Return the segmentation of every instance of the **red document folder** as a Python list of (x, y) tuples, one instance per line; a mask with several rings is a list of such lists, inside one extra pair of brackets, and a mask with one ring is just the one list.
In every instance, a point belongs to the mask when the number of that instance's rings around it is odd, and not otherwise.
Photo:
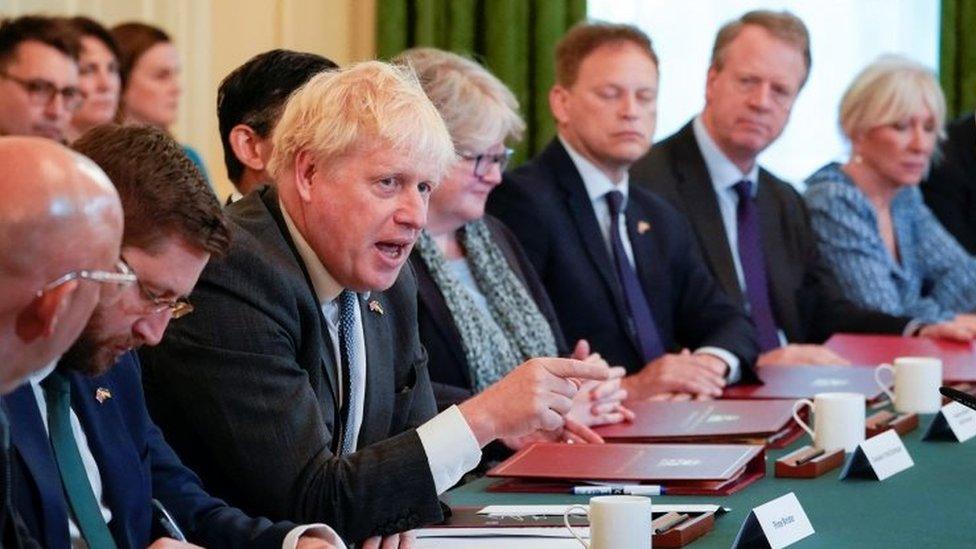
[(573, 485), (589, 482), (650, 483), (664, 485), (669, 495), (726, 495), (737, 491), (765, 475), (765, 455), (763, 445), (641, 444), (610, 443), (598, 444), (537, 443), (521, 450), (488, 472), (488, 477), (503, 477), (510, 480), (490, 486), (489, 491), (554, 492), (568, 492)]
[(868, 401), (876, 400), (883, 392), (874, 379), (874, 370), (870, 368), (842, 366), (769, 366), (757, 368), (757, 375), (763, 383), (755, 385), (736, 385), (726, 388), (723, 393), (723, 399), (787, 399), (810, 398), (819, 392), (852, 392), (864, 394)]
[(854, 363), (872, 366), (882, 363), (891, 363), (896, 358), (902, 356), (924, 356), (940, 358), (943, 363), (943, 379), (948, 382), (976, 382), (976, 351), (972, 343), (964, 343), (920, 337), (906, 337), (883, 335), (836, 334), (826, 342), (826, 346), (836, 353)]
[(595, 428), (596, 432), (609, 442), (636, 442), (653, 443), (657, 442), (738, 443), (765, 444), (769, 447), (782, 448), (799, 438), (803, 431), (792, 418), (793, 400), (722, 400), (718, 401), (659, 402), (651, 401), (628, 404), (637, 416), (634, 422), (625, 422)]

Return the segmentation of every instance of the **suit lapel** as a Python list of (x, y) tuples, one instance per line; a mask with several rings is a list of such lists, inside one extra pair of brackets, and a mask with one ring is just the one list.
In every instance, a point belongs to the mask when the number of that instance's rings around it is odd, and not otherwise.
[[(622, 289), (613, 266), (613, 259), (602, 236), (590, 199), (579, 173), (568, 154), (556, 138), (545, 153), (550, 156), (549, 163), (553, 167), (557, 182), (564, 194), (565, 204), (571, 215), (580, 239), (592, 265), (613, 297), (615, 304), (614, 308), (622, 326), (628, 325), (629, 321)], [(633, 345), (637, 348), (637, 342), (630, 338)]]
[(677, 135), (674, 142), (674, 161), (673, 166), (678, 183), (677, 190), (684, 203), (684, 209), (693, 225), (704, 252), (705, 259), (727, 294), (740, 302), (744, 300), (735, 270), (727, 234), (722, 219), (717, 197), (708, 171), (693, 132), (692, 123), (688, 123)]
[(41, 527), (45, 539), (42, 545), (46, 547), (61, 547), (68, 538), (68, 511), (61, 483), (60, 475), (32, 388), (29, 384), (25, 384), (3, 399), (10, 421), (10, 431), (12, 447), (19, 453), (26, 465), (26, 470), (37, 489), (39, 498)]
[(648, 213), (634, 198), (632, 189), (625, 211), (626, 226), (633, 253), (636, 270), (645, 295), (647, 299), (665, 351), (669, 343), (667, 335), (671, 330), (665, 328), (671, 325), (670, 305), (660, 289), (662, 286), (661, 281), (670, 279), (668, 264), (654, 244), (655, 220), (651, 219)]
[(390, 425), (390, 416), (392, 412), (393, 376), (395, 369), (392, 362), (398, 357), (392, 356), (392, 348), (389, 344), (393, 337), (390, 331), (388, 316), (371, 310), (369, 303), (376, 301), (379, 310), (388, 311), (389, 315), (395, 314), (382, 292), (373, 292), (368, 300), (359, 299), (366, 353), (366, 382), (362, 424), (357, 440), (357, 448), (361, 448), (389, 436), (385, 429)]
[(130, 438), (126, 437), (125, 423), (115, 398), (106, 399), (100, 403), (95, 398), (96, 390), (103, 385), (115, 394), (126, 388), (114, 387), (106, 377), (90, 378), (71, 372), (72, 407), (82, 426), (90, 449), (95, 459), (101, 476), (104, 501), (113, 514), (110, 525), (113, 536), (120, 546), (135, 546), (135, 540), (131, 539), (131, 515), (142, 506), (147, 505), (149, 495), (141, 487), (151, 487), (151, 479), (143, 478), (140, 457)]
[(337, 422), (341, 421), (340, 416), (337, 370), (339, 365), (335, 363), (334, 354), (334, 346), (324, 317), (318, 304), (318, 300), (308, 271), (290, 235), (279, 205), (277, 190), (273, 187), (269, 187), (259, 194), (281, 237), (286, 252), (288, 252), (305, 279), (308, 296), (316, 305), (318, 312), (319, 324), (323, 339), (325, 349), (322, 349), (322, 366), (332, 394), (333, 412)]

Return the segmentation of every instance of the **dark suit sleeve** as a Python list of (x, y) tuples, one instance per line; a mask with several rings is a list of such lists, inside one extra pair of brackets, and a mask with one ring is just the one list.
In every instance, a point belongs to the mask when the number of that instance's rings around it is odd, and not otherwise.
[(503, 183), (490, 194), (487, 206), (489, 212), (504, 224), (516, 236), (524, 255), (532, 265), (538, 277), (545, 279), (548, 273), (550, 247), (552, 246), (552, 239), (548, 228), (555, 225), (544, 218), (548, 215), (548, 209), (537, 203), (538, 197), (526, 190), (532, 188), (531, 181), (533, 176), (521, 176), (510, 172), (505, 174)]
[(712, 346), (727, 350), (739, 358), (742, 379), (749, 379), (758, 354), (758, 349), (752, 324), (745, 312), (732, 301), (721, 289), (706, 265), (693, 238), (694, 233), (688, 221), (669, 206), (669, 226), (673, 228), (670, 256), (677, 264), (671, 271), (676, 275), (677, 303), (674, 313), (676, 341), (686, 343), (694, 347)]
[[(301, 280), (301, 291), (281, 280), (284, 275), (252, 258), (218, 272), (207, 271), (192, 296), (197, 312), (172, 324), (163, 344), (142, 354), (152, 413), (188, 463), (206, 479), (208, 488), (252, 513), (300, 522), (327, 522), (346, 540), (357, 542), (370, 536), (390, 534), (440, 520), (442, 516), (426, 455), (415, 427), (434, 413), (424, 352), (417, 341), (402, 342), (403, 355), (395, 357), (406, 365), (396, 372), (397, 394), (389, 397), (396, 422), (381, 439), (344, 458), (332, 454), (334, 428), (332, 393), (323, 380), (322, 348), (308, 349), (306, 327), (317, 323), (307, 315), (319, 315), (314, 305), (302, 309), (309, 290)], [(365, 415), (382, 412), (365, 409)]]
[(198, 477), (184, 465), (166, 442), (158, 428), (150, 419), (142, 395), (138, 369), (134, 362), (124, 361), (114, 367), (113, 375), (120, 386), (130, 389), (116, 392), (123, 408), (130, 416), (127, 421), (140, 431), (140, 440), (144, 441), (144, 460), (150, 464), (152, 494), (171, 514), (190, 542), (203, 546), (219, 548), (249, 547), (256, 548), (279, 548), (289, 530), (297, 526), (288, 522), (273, 524), (265, 518), (251, 518), (238, 509), (230, 507), (224, 502), (207, 494), (204, 490)]

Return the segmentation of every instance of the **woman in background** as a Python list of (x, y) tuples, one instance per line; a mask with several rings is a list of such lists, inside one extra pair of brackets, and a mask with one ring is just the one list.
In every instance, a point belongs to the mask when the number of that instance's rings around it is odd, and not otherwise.
[[(490, 191), (499, 184), (512, 151), (506, 147), (506, 141), (519, 139), (524, 129), (515, 97), (497, 78), (473, 61), (442, 50), (422, 48), (405, 51), (396, 61), (414, 67), (424, 89), (446, 123), (460, 157), (431, 196), (427, 224), (410, 258), (418, 279), (420, 336), (429, 354), (428, 366), (438, 405), (441, 410), (487, 388), (528, 357), (568, 355), (551, 303), (517, 240), (500, 221), (484, 214), (484, 207)], [(618, 422), (631, 416), (621, 404), (627, 393), (619, 387), (624, 368), (613, 368), (613, 380), (584, 386), (569, 417), (584, 426)], [(574, 358), (605, 363), (597, 354), (591, 354), (587, 342), (579, 341), (570, 355)], [(526, 441), (505, 441), (515, 449)]]
[(98, 22), (86, 17), (78, 16), (68, 20), (80, 35), (81, 49), (79, 60), (79, 87), (85, 96), (82, 104), (75, 112), (66, 132), (66, 136), (69, 142), (73, 142), (89, 129), (112, 122), (118, 110), (121, 82), (119, 67), (119, 50), (110, 32)]
[[(168, 131), (177, 118), (180, 97), (182, 92), (180, 81), (181, 68), (178, 53), (168, 34), (160, 28), (137, 22), (127, 22), (113, 27), (111, 31), (120, 51), (119, 59), (122, 85), (121, 103), (118, 120), (126, 124), (149, 124)], [(209, 181), (203, 160), (195, 150), (184, 144), (184, 150)]]
[(931, 70), (917, 63), (901, 57), (885, 56), (868, 66), (857, 76), (842, 98), (839, 123), (850, 142), (852, 155), (846, 164), (830, 163), (807, 179), (806, 200), (822, 252), (834, 269), (846, 296), (860, 305), (895, 315), (909, 316), (926, 323), (954, 320), (968, 327), (976, 326), (976, 317), (970, 314), (976, 307), (976, 261), (944, 229), (923, 202), (918, 186), (929, 168), (945, 117), (945, 99)]

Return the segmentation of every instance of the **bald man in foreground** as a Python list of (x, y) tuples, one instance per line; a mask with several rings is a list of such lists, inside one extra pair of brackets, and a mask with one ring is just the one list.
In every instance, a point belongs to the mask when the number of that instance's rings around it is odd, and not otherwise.
[[(123, 218), (120, 202), (114, 187), (102, 171), (88, 159), (49, 140), (29, 137), (0, 137), (0, 196), (8, 197), (0, 203), (0, 316), (0, 393), (5, 394), (16, 388), (28, 375), (57, 359), (78, 336), (99, 300), (110, 300), (117, 296), (122, 285), (134, 283), (135, 277), (118, 270)], [(0, 547), (37, 547), (24, 532), (6, 500), (10, 488), (0, 486)], [(0, 411), (0, 485), (9, 479), (7, 452), (9, 442), (7, 421)]]

